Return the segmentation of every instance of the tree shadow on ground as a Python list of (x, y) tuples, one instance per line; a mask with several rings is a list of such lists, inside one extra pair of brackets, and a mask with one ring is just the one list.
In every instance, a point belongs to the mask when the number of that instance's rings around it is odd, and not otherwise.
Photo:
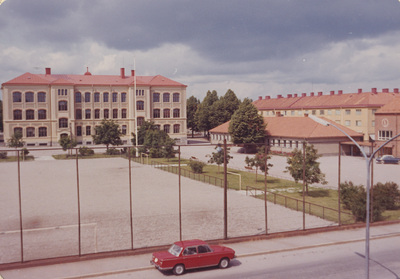
[[(311, 190), (308, 192), (308, 196), (311, 197), (319, 198), (322, 197), (329, 197), (329, 195), (330, 195), (328, 190), (323, 189), (320, 189), (316, 190)], [(298, 192), (302, 194), (302, 191)]]

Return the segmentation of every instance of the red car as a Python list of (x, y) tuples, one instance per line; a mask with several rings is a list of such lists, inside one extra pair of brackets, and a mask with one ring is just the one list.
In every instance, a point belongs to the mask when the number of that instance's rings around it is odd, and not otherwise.
[(180, 275), (184, 273), (186, 269), (190, 269), (213, 266), (218, 266), (221, 268), (227, 268), (230, 262), (235, 256), (235, 252), (233, 249), (223, 246), (213, 245), (209, 245), (205, 242), (201, 240), (196, 239), (194, 240), (180, 241), (176, 242), (170, 247), (168, 251), (162, 251), (153, 253), (151, 262), (158, 270), (172, 270), (175, 275)]

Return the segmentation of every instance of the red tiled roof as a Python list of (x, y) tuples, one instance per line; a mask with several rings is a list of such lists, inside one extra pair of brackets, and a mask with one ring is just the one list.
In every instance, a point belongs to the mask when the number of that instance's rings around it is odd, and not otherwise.
[[(36, 74), (26, 73), (2, 84), (5, 85), (23, 85), (27, 84), (32, 85), (49, 85), (53, 84), (66, 85), (109, 85), (134, 86), (134, 76), (126, 76), (123, 78), (119, 75), (78, 75), (56, 74)], [(155, 76), (136, 76), (136, 81), (137, 85), (156, 86), (165, 86), (186, 87), (186, 85), (172, 80), (160, 75)]]
[(365, 92), (361, 93), (356, 93), (313, 96), (304, 96), (269, 99), (260, 99), (253, 102), (258, 110), (266, 110), (275, 109), (279, 110), (286, 109), (303, 109), (324, 108), (347, 107), (380, 107), (390, 102), (394, 98), (400, 95), (399, 93), (387, 93), (379, 92), (375, 93), (371, 92)]
[(393, 98), (392, 101), (382, 107), (378, 110), (377, 109), (376, 114), (390, 114), (394, 113), (396, 114), (400, 113), (400, 97), (395, 97), (397, 98)]
[[(333, 138), (342, 138), (346, 136), (334, 127), (320, 124), (308, 117), (264, 117), (264, 122), (267, 124), (266, 129), (266, 133), (268, 136), (289, 138), (308, 139)], [(351, 136), (358, 139), (363, 137), (363, 135), (339, 124), (335, 123), (328, 119), (322, 118), (327, 121), (333, 123)], [(210, 130), (211, 133), (228, 134), (229, 121)]]

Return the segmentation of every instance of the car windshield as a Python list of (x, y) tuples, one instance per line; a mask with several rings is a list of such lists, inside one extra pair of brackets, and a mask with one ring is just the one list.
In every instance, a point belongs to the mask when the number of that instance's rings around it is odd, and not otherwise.
[(174, 244), (169, 248), (168, 252), (175, 256), (179, 256), (180, 252), (182, 251), (182, 247), (179, 246), (175, 244)]

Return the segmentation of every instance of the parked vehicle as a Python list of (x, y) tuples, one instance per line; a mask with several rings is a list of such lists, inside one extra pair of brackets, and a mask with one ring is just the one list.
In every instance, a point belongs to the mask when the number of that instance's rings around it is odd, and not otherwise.
[(400, 158), (395, 158), (394, 156), (390, 155), (383, 155), (382, 157), (378, 157), (376, 160), (377, 163), (379, 164), (383, 163), (384, 164), (399, 164), (400, 162)]
[(224, 246), (214, 245), (209, 245), (205, 242), (201, 240), (196, 239), (194, 240), (178, 241), (171, 246), (168, 251), (162, 251), (153, 253), (150, 263), (160, 270), (172, 270), (175, 275), (179, 275), (184, 274), (185, 270), (190, 269), (213, 266), (218, 266), (221, 268), (227, 268), (230, 262), (235, 256), (235, 251), (232, 249)]

